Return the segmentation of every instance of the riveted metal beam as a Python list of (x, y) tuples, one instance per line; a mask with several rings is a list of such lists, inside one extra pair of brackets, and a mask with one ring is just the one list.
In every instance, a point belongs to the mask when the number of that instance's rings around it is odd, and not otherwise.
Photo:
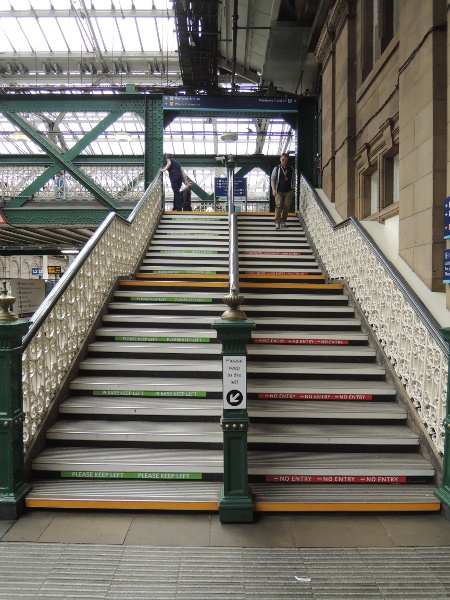
[[(86, 147), (102, 133), (124, 113), (121, 112), (115, 112), (108, 115), (69, 150), (63, 155), (66, 161), (70, 161), (75, 168), (83, 175), (81, 182), (71, 168), (66, 168), (77, 179), (97, 198), (97, 195), (91, 184), (98, 187), (91, 178), (87, 177), (83, 172), (78, 169), (72, 159), (79, 155)], [(51, 166), (30, 185), (21, 192), (20, 196), (31, 196), (35, 193), (52, 178), (54, 177), (62, 165), (57, 164)], [(112, 208), (117, 206), (114, 200), (108, 194), (107, 196), (109, 199), (106, 204)], [(98, 198), (103, 205), (102, 198)]]
[(151, 98), (159, 95), (125, 94), (103, 94), (99, 95), (85, 94), (41, 94), (37, 95), (5, 94), (0, 97), (0, 112), (32, 113), (39, 112), (113, 112), (117, 111), (122, 112), (130, 112), (143, 113), (145, 109), (145, 103), (147, 98)]
[[(111, 211), (104, 209), (89, 209), (85, 208), (67, 209), (45, 209), (41, 210), (37, 209), (29, 210), (9, 208), (3, 209), (3, 213), (8, 223), (13, 226), (34, 225), (44, 225), (48, 227), (55, 226), (91, 226), (100, 224)], [(131, 209), (121, 209), (114, 212), (125, 218), (129, 216)]]
[(144, 185), (146, 189), (156, 176), (162, 164), (163, 150), (163, 95), (157, 97), (153, 97), (146, 96), (145, 112), (144, 116), (145, 128), (145, 145), (144, 168)]
[[(104, 205), (114, 209), (119, 207), (115, 200), (82, 171), (71, 162), (71, 159), (78, 154), (109, 125), (121, 116), (121, 112), (112, 113), (97, 126), (98, 130), (94, 133), (91, 131), (70, 150), (64, 154), (60, 152), (44, 137), (37, 131), (24, 119), (19, 115), (13, 112), (4, 111), (4, 116), (28, 136), (52, 158), (57, 164), (51, 166), (29, 186), (21, 192), (20, 198), (28, 199), (44, 185), (50, 179), (54, 176), (61, 167), (65, 169)], [(21, 201), (17, 199), (12, 202), (13, 206), (22, 205)], [(32, 189), (32, 193), (28, 192)]]

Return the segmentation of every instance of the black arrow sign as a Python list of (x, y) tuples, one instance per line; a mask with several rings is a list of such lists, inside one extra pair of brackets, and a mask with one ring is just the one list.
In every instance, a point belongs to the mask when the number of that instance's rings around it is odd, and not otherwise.
[(237, 390), (231, 390), (226, 394), (226, 399), (227, 403), (231, 406), (239, 406), (243, 401), (243, 394), (241, 391)]

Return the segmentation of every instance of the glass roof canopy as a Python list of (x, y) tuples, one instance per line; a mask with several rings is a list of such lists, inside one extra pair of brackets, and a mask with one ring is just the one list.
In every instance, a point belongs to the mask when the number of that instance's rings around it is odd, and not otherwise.
[[(182, 87), (173, 6), (170, 0), (34, 0), (4, 0), (0, 5), (0, 89), (5, 93), (38, 94), (42, 92), (82, 94), (122, 93), (124, 84), (131, 83), (148, 86), (148, 91), (175, 86), (180, 94)], [(176, 155), (274, 155), (295, 150), (295, 133), (286, 122), (278, 118), (257, 119), (248, 117), (183, 117), (177, 118), (166, 127), (164, 134), (164, 151)], [(39, 112), (22, 116), (37, 130), (55, 144), (61, 152), (66, 152), (91, 130), (107, 114), (78, 112), (62, 113)], [(88, 146), (81, 154), (95, 156), (142, 156), (144, 152), (144, 123), (136, 113), (126, 113)], [(46, 154), (0, 114), (0, 155)], [(263, 179), (256, 169), (247, 176), (250, 189)], [(237, 133), (237, 142), (223, 142), (220, 137), (227, 132)], [(208, 176), (197, 169), (198, 184)]]

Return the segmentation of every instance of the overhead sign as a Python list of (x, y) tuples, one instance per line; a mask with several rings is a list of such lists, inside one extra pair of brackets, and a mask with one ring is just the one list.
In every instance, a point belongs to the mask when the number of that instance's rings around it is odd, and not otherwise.
[[(233, 189), (234, 193), (234, 198), (246, 198), (247, 194), (247, 178), (235, 177)], [(228, 178), (216, 177), (215, 180), (215, 194), (216, 198), (226, 198), (228, 194)]]
[(246, 389), (246, 356), (223, 356), (223, 409), (236, 410), (246, 409), (247, 404)]
[(443, 282), (446, 284), (450, 284), (450, 250), (445, 250), (444, 253), (444, 278)]
[(201, 110), (206, 111), (211, 110), (234, 111), (249, 111), (280, 112), (297, 112), (299, 107), (299, 100), (295, 98), (261, 97), (246, 97), (232, 96), (228, 97), (214, 96), (163, 96), (163, 109), (174, 110), (184, 109), (185, 110)]
[(450, 197), (447, 197), (444, 202), (444, 239), (449, 239), (450, 237)]
[(35, 267), (37, 268), (32, 268), (32, 276), (42, 276), (43, 274), (43, 269), (41, 268)]

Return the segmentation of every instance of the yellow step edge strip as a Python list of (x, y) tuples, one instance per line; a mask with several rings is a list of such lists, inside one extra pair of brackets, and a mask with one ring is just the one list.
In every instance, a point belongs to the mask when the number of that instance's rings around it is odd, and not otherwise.
[[(172, 502), (126, 501), (101, 501), (51, 500), (30, 500), (26, 499), (25, 504), (28, 508), (81, 509), (148, 510), (195, 511), (218, 511), (218, 502)], [(440, 511), (441, 507), (439, 503), (425, 503), (403, 504), (394, 503), (352, 504), (319, 504), (291, 504), (255, 503), (254, 512), (435, 512)]]
[(220, 280), (228, 280), (228, 275), (195, 274), (189, 273), (184, 274), (176, 273), (171, 274), (169, 273), (139, 273), (135, 275), (138, 280), (145, 279), (169, 279), (173, 280), (182, 279), (209, 279), (213, 277)]
[(280, 283), (267, 283), (247, 282), (243, 281), (245, 282), (240, 282), (240, 288), (246, 287), (247, 288), (261, 288), (265, 289), (270, 288), (278, 289), (279, 288), (294, 289), (329, 290), (343, 290), (343, 285), (339, 284), (320, 284)]
[(262, 502), (254, 505), (255, 512), (417, 512), (429, 512), (440, 511), (441, 508), (440, 503), (422, 503), (410, 504), (388, 503), (346, 504), (348, 503), (319, 504), (312, 504), (307, 503), (303, 504), (266, 503)]
[(143, 281), (121, 282), (119, 287), (135, 286), (138, 282), (139, 286), (156, 288), (154, 287), (169, 287), (174, 286), (175, 283), (177, 287), (198, 287), (228, 289), (229, 287), (228, 282), (213, 282), (191, 281), (172, 281)]
[(247, 280), (250, 279), (258, 280), (273, 279), (279, 279), (291, 281), (309, 281), (313, 280), (315, 281), (319, 280), (325, 281), (325, 276), (319, 275), (285, 275), (272, 273), (268, 272), (269, 273), (253, 274), (249, 274), (241, 273), (239, 277), (240, 280), (244, 278)]
[(189, 213), (189, 216), (193, 215), (216, 216), (221, 216), (227, 219), (228, 219), (228, 213), (223, 212), (219, 211), (214, 212), (204, 211), (164, 211), (163, 215), (169, 215), (184, 216), (185, 212)]
[[(343, 291), (343, 286), (339, 284), (306, 284), (278, 283), (268, 283), (240, 282), (240, 288), (255, 289), (277, 289), (308, 290), (334, 290)], [(168, 287), (174, 284), (174, 280), (168, 281), (155, 281), (133, 280), (131, 281), (119, 281), (119, 287), (125, 287), (137, 285), (147, 287)], [(214, 287), (228, 289), (228, 282), (177, 281), (175, 285), (189, 287), (195, 286)]]
[(66, 508), (92, 509), (137, 510), (165, 510), (188, 511), (218, 511), (218, 502), (173, 502), (175, 503), (165, 502), (133, 501), (94, 501), (60, 500), (31, 500), (25, 499), (25, 505), (29, 508), (57, 508), (61, 509)]
[[(209, 279), (212, 277), (219, 280), (228, 280), (228, 275), (195, 274), (189, 273), (184, 274), (176, 273), (138, 273), (135, 277), (139, 280), (150, 280), (159, 279), (164, 280), (169, 279), (173, 280), (184, 279)], [(276, 279), (292, 281), (314, 281), (321, 280), (325, 281), (325, 277), (320, 275), (316, 276), (312, 275), (291, 275), (287, 276), (277, 275), (270, 275), (269, 279)], [(248, 274), (250, 275), (241, 274), (239, 279), (260, 280), (264, 281), (269, 277), (266, 275), (256, 275)]]

